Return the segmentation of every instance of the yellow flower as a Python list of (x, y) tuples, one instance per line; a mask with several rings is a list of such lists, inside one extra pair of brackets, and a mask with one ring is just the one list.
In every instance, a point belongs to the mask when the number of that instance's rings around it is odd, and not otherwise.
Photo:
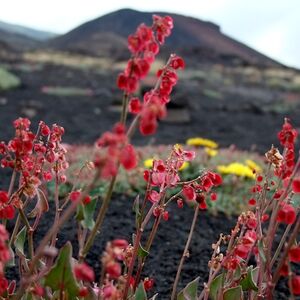
[(204, 148), (206, 149), (204, 149), (207, 154), (209, 157), (213, 157), (217, 155), (218, 154), (218, 150), (206, 147)]
[(188, 162), (184, 161), (182, 165), (179, 169), (179, 171), (181, 171), (189, 167), (190, 164)]
[(154, 159), (151, 158), (144, 160), (143, 164), (144, 162), (144, 167), (147, 168), (152, 168)]
[(253, 174), (253, 170), (248, 166), (241, 163), (235, 162), (228, 165), (221, 165), (217, 167), (217, 169), (220, 173), (227, 174), (233, 174), (238, 176), (243, 177), (254, 179), (255, 179), (255, 175)]
[(254, 160), (247, 159), (245, 162), (245, 163), (251, 170), (256, 172), (258, 173), (262, 172), (262, 168), (253, 161)]
[(218, 144), (215, 142), (211, 140), (199, 137), (194, 137), (196, 138), (191, 138), (186, 141), (186, 144), (192, 146), (202, 146), (215, 149), (216, 148), (218, 148)]

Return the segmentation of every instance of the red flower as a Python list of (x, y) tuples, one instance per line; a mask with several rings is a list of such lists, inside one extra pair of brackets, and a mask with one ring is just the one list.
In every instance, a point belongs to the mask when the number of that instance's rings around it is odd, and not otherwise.
[(142, 105), (140, 101), (137, 97), (133, 97), (135, 98), (131, 98), (129, 102), (129, 112), (134, 113), (132, 114), (137, 114), (141, 111), (142, 107)]
[(143, 283), (144, 285), (145, 290), (147, 291), (153, 288), (154, 283), (154, 279), (152, 278), (145, 278)]
[(81, 194), (81, 192), (79, 191), (74, 191), (70, 193), (69, 198), (72, 202), (74, 202), (78, 200)]
[(185, 196), (187, 200), (195, 200), (196, 198), (196, 194), (194, 188), (191, 186), (189, 186), (185, 185), (182, 190), (183, 195)]
[(291, 247), (288, 254), (289, 256), (290, 261), (293, 262), (300, 262), (300, 246), (295, 246)]
[(217, 194), (213, 192), (214, 193), (211, 193), (210, 197), (212, 201), (216, 201), (217, 199)]
[(175, 56), (171, 59), (170, 66), (174, 69), (183, 69), (185, 66), (184, 60), (180, 57), (179, 56)]
[(178, 199), (177, 202), (178, 209), (179, 208), (183, 208), (183, 200), (182, 199)]
[(8, 193), (6, 191), (0, 190), (0, 203), (4, 204), (8, 202), (9, 198), (8, 197)]
[(279, 272), (280, 275), (285, 277), (288, 276), (289, 272), (289, 270), (287, 262), (285, 262), (282, 266)]
[(292, 224), (295, 222), (296, 218), (296, 214), (295, 210), (293, 206), (289, 204), (284, 204), (279, 210), (277, 216), (277, 221), (283, 223), (288, 224)]
[(96, 279), (95, 278), (94, 270), (89, 266), (85, 263), (83, 263), (75, 265), (74, 269), (75, 277), (79, 280), (87, 281), (92, 282)]
[(300, 276), (298, 275), (297, 275), (293, 277), (291, 282), (292, 288), (292, 293), (295, 295), (300, 295)]
[(128, 245), (128, 241), (124, 239), (116, 239), (112, 241), (112, 246), (115, 247), (123, 249), (126, 249)]
[(169, 215), (168, 211), (164, 211), (162, 215), (163, 219), (166, 221), (170, 220), (169, 219)]
[(294, 193), (300, 193), (300, 178), (297, 178), (293, 180), (292, 184), (292, 188)]
[(130, 170), (136, 167), (137, 165), (137, 156), (134, 147), (130, 144), (129, 144), (125, 146), (121, 152), (120, 161), (120, 162), (126, 170)]
[(34, 291), (32, 291), (34, 295), (41, 297), (43, 297), (45, 292), (43, 287), (39, 285), (36, 285), (33, 290)]
[(108, 274), (111, 279), (118, 279), (121, 275), (122, 270), (121, 269), (121, 265), (119, 263), (115, 262), (110, 262), (106, 265), (105, 270), (105, 272)]
[(87, 287), (84, 287), (80, 288), (78, 295), (79, 297), (83, 297), (84, 298), (88, 296), (89, 295), (89, 291)]
[(6, 290), (7, 292), (8, 284), (8, 280), (4, 277), (0, 277), (0, 295), (2, 295)]
[(246, 246), (242, 244), (238, 245), (235, 249), (235, 255), (236, 255), (244, 259), (247, 258), (249, 251), (249, 247)]
[(281, 144), (282, 145), (289, 148), (290, 147), (294, 144), (298, 134), (296, 130), (293, 128), (288, 119), (285, 119), (285, 123), (283, 125), (282, 129), (278, 134), (278, 138)]
[(156, 192), (158, 191), (152, 190), (151, 191), (148, 196), (148, 199), (153, 203), (155, 203), (159, 201), (160, 199), (160, 195), (161, 197), (160, 193)]
[(256, 200), (254, 198), (250, 198), (252, 199), (249, 199), (248, 204), (252, 206), (256, 205)]

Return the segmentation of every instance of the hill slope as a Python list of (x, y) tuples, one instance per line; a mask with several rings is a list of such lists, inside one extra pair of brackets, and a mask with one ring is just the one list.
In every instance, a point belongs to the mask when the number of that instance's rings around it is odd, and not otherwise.
[(57, 36), (57, 34), (49, 32), (38, 30), (24, 26), (9, 23), (1, 21), (0, 22), (0, 29), (8, 32), (13, 33), (20, 34), (28, 37), (32, 39), (43, 41)]
[[(173, 51), (175, 50), (179, 53), (187, 53), (201, 56), (205, 59), (238, 59), (243, 63), (261, 65), (277, 66), (280, 64), (275, 61), (253, 49), (223, 34), (218, 25), (197, 19), (176, 14), (168, 14), (173, 17), (175, 26), (172, 35), (167, 41), (166, 46)], [(114, 48), (114, 53), (120, 54), (126, 47), (126, 42), (128, 34), (134, 32), (137, 26), (141, 23), (151, 24), (152, 20), (152, 12), (141, 12), (129, 9), (122, 9), (103, 16), (85, 23), (66, 34), (56, 38), (50, 41), (49, 45), (54, 48), (62, 50), (85, 52), (94, 55), (113, 55), (106, 50), (112, 51)], [(169, 13), (157, 13), (164, 15)]]

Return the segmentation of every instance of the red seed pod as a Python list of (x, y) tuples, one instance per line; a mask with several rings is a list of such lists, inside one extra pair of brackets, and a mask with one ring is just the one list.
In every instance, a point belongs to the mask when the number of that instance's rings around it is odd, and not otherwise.
[(256, 204), (256, 200), (254, 198), (250, 198), (252, 199), (249, 199), (248, 204), (251, 206), (255, 206)]
[(300, 262), (300, 246), (295, 246), (291, 247), (288, 254), (289, 256), (289, 258), (291, 262), (296, 262), (294, 263)]
[(162, 215), (163, 219), (166, 221), (170, 220), (169, 219), (169, 215), (168, 211), (164, 211)]
[(299, 275), (295, 275), (295, 277), (294, 275), (291, 282), (292, 288), (292, 293), (295, 295), (300, 295), (300, 277)]
[(177, 200), (177, 204), (178, 208), (183, 208), (183, 204), (184, 206), (183, 201), (181, 198)]
[(143, 283), (144, 285), (145, 290), (148, 291), (152, 289), (154, 285), (154, 279), (152, 278), (145, 278)]
[(87, 287), (84, 287), (80, 288), (78, 295), (79, 297), (83, 297), (84, 298), (88, 296), (89, 295), (89, 291)]
[(297, 178), (293, 180), (292, 184), (292, 188), (294, 193), (300, 193), (300, 178)]
[(75, 276), (78, 280), (89, 281), (87, 282), (92, 282), (96, 279), (95, 278), (94, 270), (89, 266), (85, 263), (81, 263), (74, 266), (74, 272)]
[(210, 194), (210, 197), (212, 201), (216, 201), (217, 199), (217, 193), (214, 193), (214, 192)]

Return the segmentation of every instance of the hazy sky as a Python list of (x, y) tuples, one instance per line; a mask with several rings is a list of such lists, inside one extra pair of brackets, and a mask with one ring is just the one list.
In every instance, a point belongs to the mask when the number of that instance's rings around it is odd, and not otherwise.
[(153, 0), (149, 1), (133, 0), (49, 0), (0, 0), (0, 20), (44, 30), (60, 33), (64, 33), (84, 22), (115, 10), (123, 8), (132, 8), (147, 11), (168, 11), (192, 16), (206, 20), (212, 21), (220, 25), (223, 32), (239, 40), (269, 56), (291, 66), (296, 66), (300, 69), (300, 0), (183, 0)]

